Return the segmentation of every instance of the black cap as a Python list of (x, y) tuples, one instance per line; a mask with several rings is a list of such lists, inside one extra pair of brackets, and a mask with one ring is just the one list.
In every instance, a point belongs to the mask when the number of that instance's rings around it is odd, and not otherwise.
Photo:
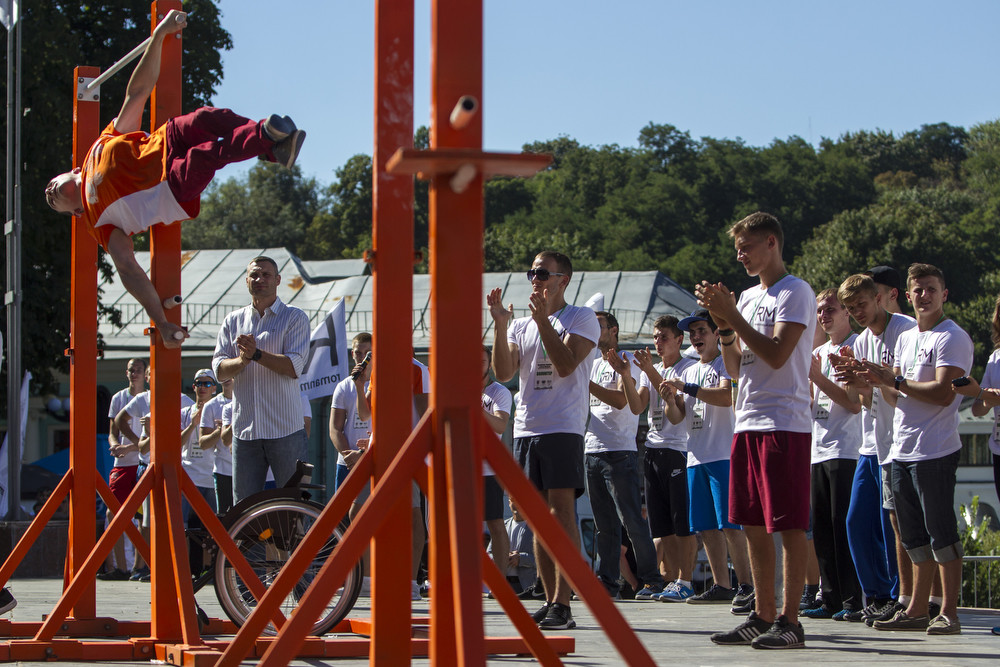
[(695, 322), (699, 321), (703, 321), (707, 322), (713, 331), (717, 329), (717, 327), (710, 315), (708, 309), (700, 308), (692, 312), (690, 316), (686, 317), (679, 321), (678, 328), (683, 331), (689, 331), (689, 327)]
[(903, 293), (902, 280), (900, 274), (896, 269), (884, 265), (880, 265), (870, 269), (865, 273), (871, 277), (875, 283), (885, 285), (891, 288), (895, 288), (898, 292)]

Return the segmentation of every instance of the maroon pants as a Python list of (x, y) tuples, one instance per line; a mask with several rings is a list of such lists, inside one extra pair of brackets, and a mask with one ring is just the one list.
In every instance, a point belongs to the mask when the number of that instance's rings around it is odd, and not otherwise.
[(191, 113), (176, 117), (169, 121), (166, 128), (167, 164), (166, 180), (177, 201), (181, 203), (198, 199), (214, 177), (216, 171), (229, 164), (261, 156), (270, 161), (274, 161), (271, 150), (274, 144), (264, 133), (262, 123), (238, 115), (230, 110), (202, 107)]

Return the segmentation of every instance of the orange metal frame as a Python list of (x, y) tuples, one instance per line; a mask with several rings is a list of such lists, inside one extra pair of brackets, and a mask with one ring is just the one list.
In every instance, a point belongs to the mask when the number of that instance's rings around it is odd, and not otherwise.
[[(246, 656), (260, 656), (262, 666), (285, 665), (297, 656), (340, 657), (369, 654), (370, 664), (408, 664), (412, 655), (429, 655), (434, 664), (485, 664), (486, 654), (531, 652), (542, 664), (553, 665), (576, 647), (572, 637), (544, 637), (481, 546), (482, 462), (487, 459), (541, 540), (629, 665), (654, 664), (539, 495), (485, 422), (479, 400), (482, 308), (483, 179), (496, 174), (528, 176), (550, 163), (549, 156), (483, 153), (481, 112), (457, 129), (448, 121), (452, 109), (463, 95), (482, 99), (482, 0), (432, 0), (432, 118), (430, 151), (413, 150), (413, 0), (377, 0), (373, 246), (375, 354), (373, 416), (377, 439), (318, 518), (309, 534), (266, 592), (180, 466), (179, 438), (180, 350), (166, 350), (154, 333), (152, 350), (152, 464), (121, 508), (95, 471), (96, 431), (93, 380), (96, 374), (96, 244), (77, 219), (73, 231), (73, 286), (71, 348), (71, 468), (0, 572), (0, 582), (6, 582), (67, 493), (71, 496), (70, 540), (63, 597), (42, 624), (0, 621), (0, 632), (33, 638), (0, 642), (0, 660), (118, 660), (155, 658), (179, 665), (237, 667)], [(254, 592), (258, 607), (231, 641), (203, 641), (199, 636), (180, 512), (182, 492)], [(411, 401), (410, 369), (413, 238), (413, 178), (415, 174), (430, 180), (431, 356), (430, 408), (413, 431), (408, 427)], [(122, 532), (128, 532), (152, 567), (151, 621), (126, 623), (95, 617), (94, 574)], [(370, 639), (306, 638), (313, 623), (372, 541), (372, 618), (346, 620), (336, 631), (368, 634)], [(410, 486), (415, 479), (427, 492), (430, 524), (430, 578), (434, 582), (430, 619), (411, 617), (409, 571), (398, 566), (400, 556), (411, 552)], [(278, 608), (369, 478), (373, 492), (291, 617), (283, 619)], [(162, 297), (180, 293), (180, 225), (155, 225), (152, 232), (151, 279)], [(180, 40), (168, 40), (164, 47), (161, 76), (152, 98), (152, 127), (180, 113)], [(75, 71), (74, 164), (78, 165), (98, 135), (98, 102), (75, 94), (98, 69), (80, 67)], [(521, 637), (484, 636), (481, 586), (486, 581)], [(151, 546), (145, 544), (129, 520), (146, 494), (152, 494)], [(107, 532), (96, 542), (95, 493), (117, 512)], [(149, 636), (123, 641), (85, 642), (53, 639), (56, 634), (71, 636)], [(153, 25), (170, 9), (181, 9), (179, 0), (153, 2)], [(430, 622), (430, 640), (398, 629)], [(260, 633), (271, 620), (281, 629), (275, 639), (260, 639)], [(451, 186), (457, 171), (474, 172), (463, 187)], [(233, 625), (212, 620), (209, 632), (229, 632)], [(180, 309), (166, 311), (175, 323)]]

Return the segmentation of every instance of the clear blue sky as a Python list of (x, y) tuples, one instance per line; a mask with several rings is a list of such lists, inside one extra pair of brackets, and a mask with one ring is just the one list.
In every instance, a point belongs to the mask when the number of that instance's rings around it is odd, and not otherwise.
[[(945, 122), (966, 127), (1000, 117), (1000, 87), (998, 83), (1000, 3), (995, 0), (956, 0), (952, 2), (856, 0), (677, 1), (673, 0), (485, 0), (484, 145), (491, 150), (519, 150), (523, 143), (566, 135), (584, 144), (635, 146), (639, 130), (649, 122), (669, 123), (698, 137), (740, 138), (757, 147), (797, 134), (813, 144), (849, 131), (883, 129), (900, 134), (926, 123)], [(326, 183), (352, 154), (372, 154), (374, 0), (220, 0), (223, 26), (233, 35), (234, 49), (224, 54), (224, 80), (213, 102), (259, 118), (275, 111), (291, 115), (309, 135), (299, 161), (305, 174)], [(416, 0), (415, 125), (429, 124), (429, 0)], [(245, 167), (229, 167), (222, 176), (238, 175)]]

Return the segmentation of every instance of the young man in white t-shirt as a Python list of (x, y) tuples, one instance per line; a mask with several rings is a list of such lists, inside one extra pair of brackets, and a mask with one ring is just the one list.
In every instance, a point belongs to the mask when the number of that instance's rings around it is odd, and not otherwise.
[[(698, 309), (678, 323), (678, 327), (689, 334), (691, 345), (699, 355), (699, 361), (688, 366), (679, 378), (668, 380), (679, 392), (675, 400), (676, 408), (668, 411), (667, 416), (673, 423), (677, 418), (679, 409), (687, 434), (687, 482), (689, 497), (689, 527), (702, 538), (714, 581), (713, 585), (702, 593), (686, 599), (687, 604), (732, 604), (735, 610), (744, 606), (754, 597), (746, 541), (740, 527), (729, 521), (729, 484), (730, 458), (734, 427), (731, 379), (726, 369), (718, 344), (718, 329), (707, 310)], [(739, 587), (735, 590), (730, 584), (728, 557), (732, 560)]]
[(687, 433), (680, 415), (674, 422), (667, 417), (667, 410), (673, 408), (677, 391), (673, 385), (663, 380), (680, 377), (686, 368), (695, 363), (693, 359), (681, 355), (683, 336), (676, 317), (665, 315), (654, 321), (654, 347), (661, 360), (655, 366), (648, 349), (636, 350), (634, 363), (642, 371), (638, 392), (641, 410), (648, 408), (648, 429), (643, 462), (643, 473), (649, 529), (668, 582), (663, 591), (654, 598), (664, 602), (683, 602), (695, 594), (691, 581), (697, 553), (697, 540), (691, 529), (688, 510), (687, 461)]
[[(138, 439), (133, 441), (125, 439), (115, 422), (115, 417), (134, 397), (144, 391), (148, 368), (144, 359), (134, 358), (127, 361), (126, 376), (129, 385), (113, 395), (109, 411), (109, 451), (115, 460), (110, 475), (109, 484), (113, 494), (120, 503), (124, 502), (138, 481), (138, 470), (140, 461)], [(141, 557), (136, 550), (136, 561), (131, 577), (126, 570), (125, 560), (124, 535), (117, 541), (105, 564), (106, 568), (105, 572), (97, 575), (98, 580), (122, 580), (134, 577), (136, 581), (142, 576), (144, 567)], [(138, 418), (133, 423), (133, 430), (139, 431)], [(112, 516), (109, 509), (106, 520), (110, 523)]]
[[(957, 467), (961, 444), (958, 430), (960, 398), (952, 389), (952, 381), (967, 374), (973, 363), (973, 344), (969, 335), (943, 313), (947, 292), (943, 272), (931, 265), (918, 263), (910, 266), (907, 279), (907, 297), (914, 309), (918, 326), (905, 332), (897, 340), (893, 370), (872, 362), (866, 362), (867, 378), (882, 389), (882, 393), (891, 403), (895, 398), (894, 438), (890, 457), (892, 461), (892, 489), (901, 538), (913, 563), (914, 573), (913, 596), (906, 610), (900, 611), (891, 619), (874, 622), (874, 628), (885, 630), (926, 630), (928, 634), (959, 634), (961, 630), (957, 609), (963, 553), (953, 506)], [(940, 571), (943, 587), (941, 613), (932, 620), (928, 615), (931, 586), (936, 570)]]
[[(727, 372), (738, 379), (735, 432), (731, 456), (730, 497), (730, 522), (743, 525), (747, 539), (756, 595), (756, 610), (734, 631), (712, 635), (712, 642), (727, 645), (751, 645), (755, 648), (805, 648), (804, 634), (797, 618), (805, 577), (809, 498), (811, 439), (810, 395), (808, 378), (815, 327), (815, 295), (807, 283), (787, 273), (782, 257), (783, 231), (776, 217), (759, 211), (735, 223), (728, 232), (733, 239), (738, 259), (750, 277), (758, 277), (761, 283), (744, 291), (737, 302), (725, 285), (701, 282), (695, 289), (700, 305), (707, 308), (718, 325)], [(783, 602), (780, 615), (770, 591), (774, 590), (775, 554), (772, 534), (781, 532), (783, 551)]]
[(811, 618), (831, 618), (842, 621), (861, 621), (863, 613), (863, 603), (860, 586), (851, 553), (846, 525), (861, 441), (861, 402), (856, 392), (851, 392), (835, 378), (837, 372), (833, 362), (844, 347), (850, 349), (857, 337), (852, 331), (848, 312), (838, 299), (836, 288), (829, 288), (817, 295), (817, 321), (828, 340), (814, 350), (809, 378), (813, 385), (812, 416), (811, 498), (813, 522), (813, 539), (821, 576), (823, 605), (802, 611), (802, 615)]
[(651, 599), (663, 591), (664, 583), (658, 568), (658, 559), (646, 520), (642, 517), (641, 480), (639, 473), (636, 435), (640, 413), (645, 407), (639, 404), (636, 384), (641, 373), (630, 355), (618, 356), (618, 321), (611, 313), (600, 311), (596, 313), (601, 329), (598, 345), (601, 353), (592, 363), (590, 377), (590, 418), (585, 438), (587, 485), (597, 531), (597, 575), (612, 597), (618, 597), (623, 527), (633, 546), (640, 586), (635, 595), (636, 599)]
[[(852, 558), (862, 591), (868, 602), (864, 612), (864, 622), (870, 626), (877, 620), (886, 620), (908, 605), (912, 587), (911, 565), (904, 549), (893, 547), (898, 535), (889, 477), (894, 405), (885, 399), (880, 388), (871, 386), (858, 373), (864, 369), (862, 362), (867, 359), (892, 368), (896, 342), (901, 333), (916, 326), (914, 319), (899, 312), (895, 296), (897, 289), (885, 283), (899, 282), (894, 270), (887, 267), (875, 267), (871, 272), (849, 276), (839, 287), (838, 297), (855, 321), (864, 328), (854, 342), (850, 354), (833, 357), (838, 379), (846, 384), (848, 391), (862, 400), (861, 431), (862, 438), (846, 522)], [(875, 282), (875, 274), (883, 283)]]
[[(568, 257), (555, 251), (543, 251), (536, 256), (528, 273), (533, 289), (529, 297), (530, 316), (513, 319), (513, 304), (503, 308), (501, 289), (495, 288), (486, 298), (494, 326), (493, 367), (498, 380), (505, 383), (519, 373), (520, 398), (514, 425), (514, 453), (525, 472), (545, 497), (552, 513), (579, 549), (579, 538), (575, 516), (575, 499), (585, 488), (584, 455), (584, 434), (587, 416), (589, 360), (601, 333), (593, 309), (569, 305), (564, 297), (572, 275), (572, 265)], [(571, 587), (536, 538), (536, 561), (546, 594), (546, 603), (532, 615), (542, 629), (570, 629), (576, 626), (569, 607)]]
[[(368, 447), (371, 434), (371, 420), (362, 418), (358, 411), (358, 395), (364, 396), (369, 384), (373, 367), (369, 355), (372, 349), (372, 335), (367, 332), (361, 332), (352, 339), (352, 355), (355, 365), (350, 376), (339, 382), (333, 393), (329, 427), (329, 435), (338, 455), (335, 489), (341, 485), (353, 466)], [(360, 505), (369, 495), (365, 492), (351, 508), (351, 517), (355, 516), (360, 509)]]

